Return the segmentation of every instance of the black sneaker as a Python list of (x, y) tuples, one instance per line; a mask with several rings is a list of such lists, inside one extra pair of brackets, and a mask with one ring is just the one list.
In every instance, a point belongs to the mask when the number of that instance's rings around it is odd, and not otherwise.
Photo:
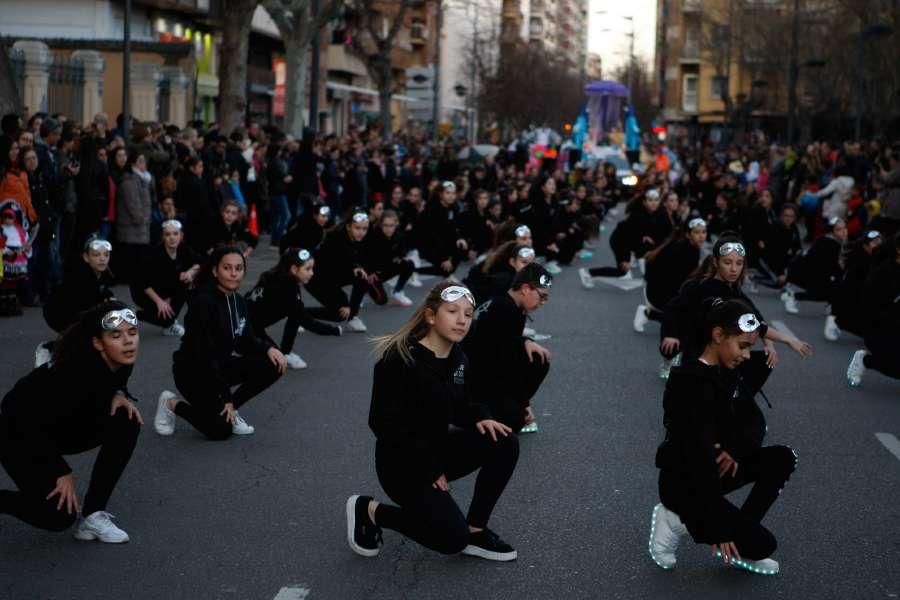
[(372, 498), (367, 496), (353, 495), (348, 500), (346, 504), (347, 526), (347, 537), (350, 548), (358, 554), (367, 557), (375, 557), (379, 552), (379, 546), (382, 542), (382, 529), (373, 523), (368, 514), (368, 505)]
[(468, 544), (461, 553), (468, 555), (496, 561), (511, 561), (517, 559), (517, 552), (508, 544), (499, 538), (499, 536), (490, 530), (486, 528), (484, 530), (470, 533)]

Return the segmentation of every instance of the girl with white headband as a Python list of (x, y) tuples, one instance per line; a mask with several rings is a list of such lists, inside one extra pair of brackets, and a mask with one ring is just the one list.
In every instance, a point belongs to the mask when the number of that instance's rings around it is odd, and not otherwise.
[(505, 293), (510, 287), (515, 276), (521, 269), (535, 261), (535, 251), (529, 246), (521, 245), (514, 241), (508, 241), (498, 247), (481, 263), (473, 265), (464, 281), (471, 291), (479, 304), (496, 295)]
[[(465, 554), (492, 560), (515, 560), (517, 552), (488, 528), (489, 519), (515, 468), (519, 451), (517, 439), (508, 427), (493, 419), (485, 406), (474, 404), (469, 394), (468, 361), (460, 346), (472, 323), (474, 299), (467, 288), (448, 282), (437, 283), (410, 319), (396, 333), (378, 339), (369, 424), (376, 437), (375, 466), (380, 483), (395, 506), (361, 495), (351, 495), (346, 504), (348, 544), (355, 553), (371, 558), (379, 554), (383, 528), (394, 530), (422, 545), (444, 554)], [(475, 490), (468, 512), (465, 516), (450, 494), (450, 483), (477, 470)]]
[(862, 293), (864, 285), (876, 262), (876, 257), (883, 243), (883, 237), (878, 230), (869, 230), (858, 240), (851, 245), (843, 260), (845, 266), (844, 273), (832, 296), (831, 314), (827, 316), (824, 334), (829, 341), (836, 341), (842, 331), (847, 331), (861, 337), (864, 335), (865, 311), (862, 302)]
[(309, 250), (298, 248), (287, 248), (279, 260), (276, 266), (261, 274), (258, 283), (246, 296), (250, 321), (254, 329), (260, 336), (264, 336), (275, 346), (274, 340), (266, 334), (266, 328), (286, 318), (279, 348), (284, 355), (288, 366), (293, 369), (303, 369), (307, 367), (306, 362), (292, 350), (300, 326), (307, 330), (320, 335), (333, 335), (340, 336), (343, 332), (341, 326), (315, 320), (314, 315), (323, 315), (327, 309), (317, 308), (306, 308), (302, 302), (301, 286), (309, 282), (314, 273), (315, 261)]
[(305, 212), (290, 223), (285, 234), (281, 239), (279, 247), (282, 255), (287, 248), (301, 248), (306, 249), (315, 255), (325, 238), (327, 226), (331, 218), (331, 210), (329, 206), (317, 200), (313, 205), (311, 210)]
[[(758, 410), (752, 398), (733, 394), (731, 384), (735, 371), (750, 359), (752, 347), (765, 331), (761, 318), (750, 305), (740, 300), (715, 298), (706, 300), (703, 324), (702, 351), (672, 370), (663, 398), (665, 437), (656, 454), (656, 465), (660, 470), (658, 487), (661, 502), (653, 509), (648, 550), (653, 560), (664, 570), (676, 567), (676, 551), (682, 538), (689, 533), (696, 543), (711, 545), (712, 556), (723, 559), (725, 564), (759, 574), (773, 575), (779, 572), (779, 563), (771, 558), (777, 546), (775, 538), (761, 523), (797, 465), (797, 454), (787, 446), (762, 446), (763, 434), (755, 415)], [(728, 501), (726, 495), (751, 483), (753, 487), (740, 509)]]
[[(340, 223), (328, 232), (316, 256), (317, 268), (312, 278), (306, 285), (306, 290), (328, 311), (321, 317), (338, 322), (345, 322), (347, 330), (354, 332), (364, 332), (368, 329), (357, 315), (363, 298), (370, 288), (373, 275), (364, 270), (363, 243), (370, 225), (369, 215), (362, 209), (354, 209), (346, 220)], [(352, 284), (351, 294), (349, 299), (341, 287)]]
[(184, 236), (181, 221), (170, 219), (162, 222), (162, 241), (143, 258), (142, 264), (130, 287), (132, 298), (139, 308), (137, 312), (139, 320), (163, 327), (163, 335), (179, 337), (184, 334), (184, 329), (177, 318), (186, 301), (188, 292), (200, 270), (201, 259), (184, 242)]
[[(116, 301), (107, 301), (87, 310), (55, 345), (52, 360), (20, 379), (0, 404), (0, 462), (18, 490), (0, 490), (0, 514), (8, 514), (36, 527), (51, 531), (64, 531), (78, 521), (74, 536), (78, 540), (123, 543), (129, 540), (128, 534), (112, 523), (107, 504), (132, 455), (143, 421), (127, 389), (127, 383), (137, 358), (139, 339), (137, 316), (126, 304)], [(82, 453), (99, 447), (83, 503), (79, 502), (74, 474), (63, 456)]]
[[(701, 218), (693, 218), (664, 243), (646, 255), (647, 265), (645, 292), (646, 304), (639, 304), (635, 312), (633, 326), (636, 332), (643, 332), (648, 320), (662, 322), (663, 310), (670, 300), (676, 296), (682, 285), (699, 266), (702, 247), (706, 240), (707, 230), (705, 221)], [(664, 356), (665, 359), (671, 360), (672, 356)]]
[[(827, 221), (828, 233), (817, 239), (802, 255), (797, 257), (789, 267), (787, 274), (787, 284), (781, 298), (788, 313), (796, 314), (800, 311), (797, 305), (798, 300), (830, 303), (836, 287), (843, 273), (841, 261), (844, 245), (848, 236), (848, 230), (845, 222), (841, 219), (833, 217)], [(792, 284), (802, 287), (804, 291), (796, 291)]]

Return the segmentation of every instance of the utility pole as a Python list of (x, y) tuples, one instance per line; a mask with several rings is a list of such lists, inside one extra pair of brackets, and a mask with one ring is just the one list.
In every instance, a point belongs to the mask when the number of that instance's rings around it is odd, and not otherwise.
[(629, 59), (628, 76), (629, 98), (630, 100), (634, 84), (634, 75), (636, 59), (634, 51), (635, 43), (635, 35), (634, 16), (624, 16), (623, 18), (631, 22), (631, 29), (629, 34), (625, 34), (630, 38), (629, 45)]
[(127, 145), (128, 137), (130, 129), (130, 109), (129, 105), (130, 85), (130, 29), (131, 7), (131, 0), (125, 0), (123, 28), (123, 45), (122, 110), (123, 120), (122, 133)]
[[(320, 64), (321, 38), (320, 40), (321, 29), (317, 28), (313, 35), (312, 44), (309, 114), (308, 125), (314, 133), (318, 131), (319, 94)], [(310, 17), (314, 22), (317, 20), (319, 11), (319, 0), (311, 0), (311, 13)]]
[(437, 6), (435, 20), (435, 48), (433, 78), (433, 102), (432, 106), (433, 112), (433, 141), (438, 143), (439, 137), (440, 112), (441, 76), (441, 37), (443, 17), (443, 4), (442, 0), (436, 0)]
[(794, 142), (795, 136), (797, 113), (797, 91), (799, 71), (798, 60), (799, 44), (800, 0), (794, 0), (793, 7), (791, 41), (790, 58), (788, 76), (788, 108), (787, 141), (789, 145)]

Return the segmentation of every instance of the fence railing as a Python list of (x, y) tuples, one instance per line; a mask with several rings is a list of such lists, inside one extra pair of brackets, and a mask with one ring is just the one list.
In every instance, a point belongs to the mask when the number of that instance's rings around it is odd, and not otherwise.
[(49, 69), (48, 89), (47, 96), (49, 113), (59, 113), (80, 117), (82, 113), (84, 74), (83, 66), (72, 61), (69, 57), (55, 55)]

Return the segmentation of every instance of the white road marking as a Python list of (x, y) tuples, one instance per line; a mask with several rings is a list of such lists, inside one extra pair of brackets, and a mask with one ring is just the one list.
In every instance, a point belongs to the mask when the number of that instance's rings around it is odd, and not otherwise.
[(875, 436), (886, 448), (890, 452), (900, 461), (900, 441), (893, 434), (887, 433), (882, 433), (875, 433)]
[(797, 337), (783, 321), (775, 320), (771, 322), (773, 327), (779, 331), (789, 336), (793, 337)]
[(307, 587), (292, 586), (290, 587), (282, 587), (273, 600), (305, 600), (309, 597), (310, 591)]

